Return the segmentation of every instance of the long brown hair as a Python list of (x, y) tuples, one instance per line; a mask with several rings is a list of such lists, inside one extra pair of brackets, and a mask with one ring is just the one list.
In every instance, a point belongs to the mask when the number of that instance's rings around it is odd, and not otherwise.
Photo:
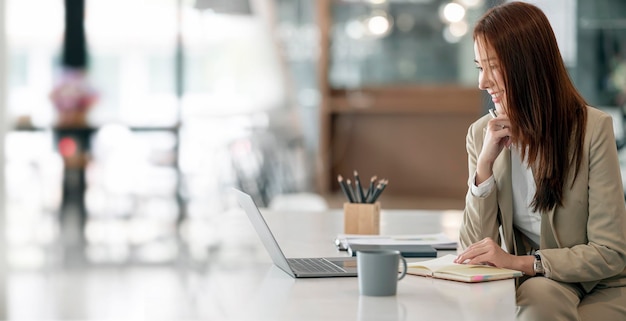
[(584, 140), (586, 119), (586, 102), (576, 89), (570, 79), (562, 59), (554, 33), (545, 14), (536, 6), (521, 2), (510, 2), (490, 9), (477, 23), (473, 33), (474, 40), (483, 45), (489, 45), (495, 50), (502, 74), (506, 93), (506, 111), (512, 125), (511, 130), (515, 145), (521, 149), (522, 159), (526, 157), (533, 171), (537, 188), (531, 205), (535, 211), (547, 211), (563, 203), (563, 190), (571, 168), (575, 166), (574, 181), (577, 177), (583, 157), (582, 145)]

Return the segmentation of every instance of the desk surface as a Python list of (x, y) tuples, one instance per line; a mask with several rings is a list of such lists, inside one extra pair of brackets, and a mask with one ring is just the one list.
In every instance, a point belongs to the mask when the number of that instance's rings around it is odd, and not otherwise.
[[(397, 295), (392, 297), (360, 297), (357, 278), (294, 279), (273, 265), (248, 220), (237, 220), (241, 226), (237, 235), (225, 238), (221, 246), (219, 259), (209, 267), (203, 287), (213, 294), (203, 303), (208, 314), (218, 320), (441, 320), (514, 320), (515, 305), (514, 282), (510, 280), (471, 284), (413, 276), (408, 276), (399, 282)], [(278, 242), (288, 257), (329, 256), (344, 256), (348, 254), (336, 250), (333, 244), (334, 237), (343, 230), (342, 212), (338, 209), (325, 212), (305, 212), (293, 213), (262, 211)], [(383, 210), (381, 216), (381, 234), (415, 234), (443, 232), (452, 238), (456, 238), (462, 215), (460, 211)], [(242, 213), (232, 213), (233, 216), (246, 215)]]

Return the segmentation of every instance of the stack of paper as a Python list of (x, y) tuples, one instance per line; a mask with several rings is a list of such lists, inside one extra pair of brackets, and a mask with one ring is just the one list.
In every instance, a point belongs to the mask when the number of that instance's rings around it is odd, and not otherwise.
[(423, 257), (437, 257), (437, 250), (430, 245), (409, 245), (403, 244), (399, 245), (393, 244), (358, 244), (348, 243), (348, 253), (352, 256), (356, 256), (358, 251), (370, 251), (391, 250), (395, 250), (400, 252), (402, 256), (406, 258)]
[(436, 234), (403, 235), (367, 235), (345, 234), (339, 234), (335, 241), (336, 246), (341, 250), (348, 250), (350, 244), (386, 245), (429, 245), (438, 250), (457, 250), (457, 242), (453, 241), (441, 232)]

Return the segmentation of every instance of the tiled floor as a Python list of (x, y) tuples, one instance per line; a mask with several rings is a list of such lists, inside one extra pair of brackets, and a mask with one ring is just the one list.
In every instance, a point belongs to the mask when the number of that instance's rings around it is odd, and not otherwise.
[[(226, 229), (234, 229), (230, 233), (236, 238), (211, 251), (208, 260), (201, 262), (189, 259), (183, 254), (172, 264), (93, 264), (84, 259), (84, 250), (75, 244), (57, 245), (50, 247), (46, 254), (49, 258), (44, 265), (38, 268), (11, 268), (0, 276), (0, 283), (6, 282), (5, 302), (0, 298), (0, 320), (185, 320), (223, 320), (223, 315), (220, 311), (220, 297), (229, 293), (229, 284), (218, 284), (207, 276), (214, 273), (220, 273), (220, 280), (230, 280), (228, 276), (236, 268), (247, 265), (240, 261), (264, 254), (250, 245), (253, 240), (241, 233), (254, 236), (247, 221), (241, 223), (242, 216), (222, 225)], [(233, 257), (227, 254), (232, 251), (240, 253), (244, 251), (251, 255)], [(233, 279), (233, 283), (246, 281)]]
[(193, 292), (185, 287), (185, 275), (171, 267), (117, 267), (119, 268), (97, 267), (93, 268), (57, 269), (42, 271), (25, 271), (9, 273), (7, 281), (7, 320), (168, 320), (197, 319), (190, 304), (194, 301), (189, 299)]

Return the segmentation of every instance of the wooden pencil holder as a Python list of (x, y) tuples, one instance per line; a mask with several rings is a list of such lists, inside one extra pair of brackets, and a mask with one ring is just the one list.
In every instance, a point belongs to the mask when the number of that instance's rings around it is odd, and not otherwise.
[(344, 203), (344, 234), (379, 234), (380, 228), (380, 212), (381, 208), (379, 202), (371, 204), (355, 203)]

